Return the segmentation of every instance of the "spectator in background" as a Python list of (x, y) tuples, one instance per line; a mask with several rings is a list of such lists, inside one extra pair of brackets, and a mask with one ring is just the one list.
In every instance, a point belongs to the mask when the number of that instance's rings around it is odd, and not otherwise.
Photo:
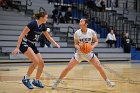
[(19, 11), (20, 13), (20, 9), (21, 1), (18, 1), (6, 0), (8, 7), (10, 7)]
[(89, 12), (86, 12), (85, 15), (84, 15), (87, 20), (90, 20), (91, 16)]
[[(38, 42), (40, 43), (40, 47), (52, 47), (51, 42), (47, 39), (43, 33), (39, 36)], [(50, 31), (50, 28), (47, 28), (47, 30), (50, 35), (51, 37), (52, 35)]]
[(93, 0), (86, 0), (85, 3), (86, 6), (91, 9), (92, 7), (92, 3), (91, 5), (92, 1)]
[(8, 6), (6, 0), (0, 0), (0, 6), (4, 9), (8, 9)]
[(130, 53), (132, 41), (132, 38), (131, 40), (128, 33), (125, 33), (125, 35), (122, 40), (122, 42), (124, 53)]
[(0, 6), (4, 9), (8, 9), (9, 7), (15, 9), (17, 9), (20, 13), (20, 9), (21, 1), (17, 1), (7, 0), (1, 0), (0, 2)]
[(61, 6), (57, 7), (55, 7), (55, 9), (51, 12), (53, 13), (52, 17), (54, 22), (57, 23), (64, 21), (64, 17), (62, 15)]
[(101, 0), (100, 5), (101, 3), (101, 11), (105, 11), (105, 0)]
[(111, 0), (111, 6), (117, 8), (118, 6), (118, 0)]
[(105, 0), (96, 0), (95, 3), (96, 7), (96, 11), (102, 12), (100, 11), (105, 11)]
[(113, 29), (111, 29), (107, 36), (106, 41), (106, 43), (110, 46), (108, 47), (113, 47), (113, 44), (115, 48), (116, 44), (116, 39)]
[(1, 6), (4, 0), (0, 0), (0, 4)]
[(69, 7), (65, 14), (65, 17), (66, 23), (70, 23), (69, 22), (73, 23), (72, 20), (73, 22), (72, 13), (72, 9), (73, 8)]
[(94, 12), (96, 10), (96, 6), (95, 1), (97, 0), (85, 0), (85, 4), (88, 8), (93, 10)]
[(102, 7), (101, 4), (101, 0), (97, 0), (95, 1), (96, 7), (96, 11), (101, 11)]

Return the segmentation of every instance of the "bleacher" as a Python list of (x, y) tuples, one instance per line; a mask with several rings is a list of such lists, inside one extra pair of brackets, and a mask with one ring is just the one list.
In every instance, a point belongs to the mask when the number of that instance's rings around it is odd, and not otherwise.
[[(22, 12), (12, 11), (8, 11), (0, 9), (0, 52), (0, 62), (29, 62), (29, 61), (24, 55), (20, 53), (19, 55), (15, 57), (10, 54), (12, 50), (16, 47), (17, 40), (22, 30), (27, 24), (31, 19), (31, 16), (27, 16)], [(36, 43), (36, 44), (42, 55), (44, 60), (47, 61), (69, 61), (75, 51), (73, 44), (73, 34), (79, 27), (79, 25), (75, 23), (76, 24), (72, 24), (68, 23), (68, 24), (61, 23), (57, 24), (53, 24), (53, 33), (52, 37), (61, 45), (61, 48), (55, 48), (57, 47), (51, 48), (43, 48), (39, 46), (39, 43)], [(97, 22), (95, 21), (97, 21), (103, 17), (104, 19), (101, 21), (106, 21), (111, 20), (110, 25), (111, 24), (115, 24), (112, 20), (114, 17), (110, 18), (108, 18), (110, 13), (112, 13), (113, 12), (108, 10), (107, 12), (102, 12), (104, 13), (98, 12), (95, 13), (93, 10), (92, 14), (95, 20), (91, 20), (91, 24), (90, 27), (97, 31), (99, 40), (99, 45), (92, 51), (96, 52), (96, 53), (100, 60), (131, 60), (131, 54), (129, 53), (123, 53), (123, 49), (119, 46), (116, 48), (108, 48), (105, 42), (105, 37), (107, 33), (107, 29), (102, 27), (102, 25)], [(38, 12), (40, 7), (42, 7), (47, 11), (50, 16), (52, 12), (50, 12), (54, 9), (53, 4), (48, 4), (48, 2), (44, 0), (33, 0), (32, 5), (27, 8), (30, 9), (34, 11), (34, 12)], [(25, 5), (26, 2), (24, 0), (20, 0), (21, 2), (21, 4)], [(121, 16), (115, 12), (116, 13), (115, 17)], [(53, 22), (52, 21), (52, 19), (50, 17), (49, 23)], [(102, 15), (102, 16), (98, 16), (100, 15)], [(107, 16), (107, 20), (106, 18)], [(69, 33), (68, 31), (69, 29)]]

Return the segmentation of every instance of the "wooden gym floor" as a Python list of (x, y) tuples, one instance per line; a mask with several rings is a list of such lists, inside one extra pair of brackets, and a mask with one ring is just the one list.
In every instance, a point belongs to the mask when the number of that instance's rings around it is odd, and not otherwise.
[[(103, 80), (95, 68), (95, 67), (90, 64), (86, 63), (81, 63), (78, 65), (72, 70), (58, 87), (56, 90), (52, 90), (51, 87), (51, 85), (54, 81), (59, 75), (62, 70), (66, 67), (67, 63), (45, 63), (45, 66), (44, 71), (41, 77), (41, 80), (45, 86), (45, 88), (41, 89), (36, 87), (32, 90), (27, 89), (21, 82), (22, 77), (24, 76), (30, 63), (10, 64), (0, 64), (0, 93), (140, 93), (140, 63), (135, 63), (125, 62), (121, 61), (123, 62), (105, 62), (102, 64), (105, 70), (107, 75), (110, 79), (116, 83), (116, 86), (113, 88), (109, 88)], [(34, 78), (36, 69), (32, 75), (32, 78)]]

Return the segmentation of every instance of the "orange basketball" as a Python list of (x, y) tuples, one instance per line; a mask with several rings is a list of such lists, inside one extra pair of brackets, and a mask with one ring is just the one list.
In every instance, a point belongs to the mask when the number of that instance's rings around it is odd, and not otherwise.
[(92, 51), (92, 45), (88, 43), (85, 43), (80, 46), (80, 51), (85, 54), (86, 54)]

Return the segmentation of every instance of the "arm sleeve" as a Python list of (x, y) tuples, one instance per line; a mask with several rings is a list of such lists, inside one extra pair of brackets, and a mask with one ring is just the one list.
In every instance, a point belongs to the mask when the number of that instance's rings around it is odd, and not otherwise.
[(106, 41), (109, 40), (109, 34), (107, 34)]
[(116, 37), (114, 33), (114, 40), (116, 40)]

